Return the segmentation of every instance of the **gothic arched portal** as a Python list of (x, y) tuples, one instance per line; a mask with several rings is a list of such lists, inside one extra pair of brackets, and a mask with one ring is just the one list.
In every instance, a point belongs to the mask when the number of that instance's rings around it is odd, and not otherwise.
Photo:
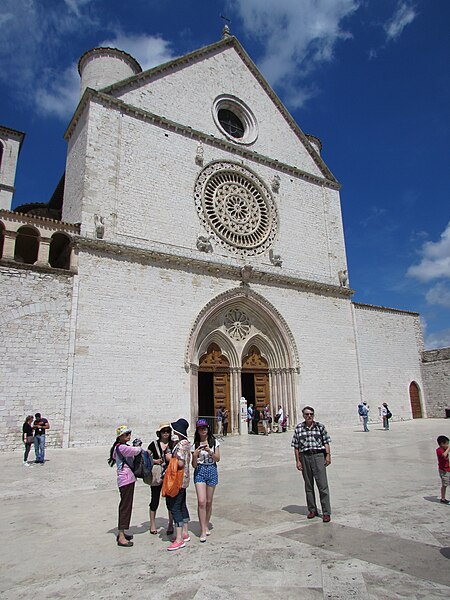
[[(241, 287), (220, 295), (209, 302), (199, 314), (191, 331), (186, 352), (185, 363), (191, 377), (191, 421), (195, 421), (198, 416), (214, 416), (217, 406), (226, 405), (230, 414), (230, 428), (234, 433), (242, 430), (244, 426), (240, 421), (240, 399), (245, 389), (249, 393), (252, 383), (254, 397), (259, 407), (268, 402), (273, 415), (281, 403), (292, 424), (297, 421), (296, 377), (300, 370), (298, 354), (293, 336), (283, 317), (266, 299), (246, 287)], [(222, 397), (218, 394), (221, 387)]]

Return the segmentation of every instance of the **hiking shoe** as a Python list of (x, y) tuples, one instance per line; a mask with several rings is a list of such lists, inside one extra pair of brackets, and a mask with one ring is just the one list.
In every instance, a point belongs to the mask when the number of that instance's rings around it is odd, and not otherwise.
[(446, 499), (440, 499), (440, 503), (446, 504), (446, 505), (450, 504), (450, 501)]
[(318, 516), (318, 512), (316, 511), (310, 511), (307, 516), (307, 519), (311, 519), (314, 518)]
[(180, 542), (179, 543), (175, 541), (169, 546), (167, 548), (168, 551), (173, 551), (178, 550), (185, 547), (185, 543), (184, 540)]

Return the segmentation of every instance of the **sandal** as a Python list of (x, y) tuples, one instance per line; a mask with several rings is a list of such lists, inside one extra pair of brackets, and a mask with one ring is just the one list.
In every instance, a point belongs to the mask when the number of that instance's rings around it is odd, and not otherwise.
[(123, 547), (131, 547), (133, 546), (133, 542), (131, 541), (127, 541), (126, 543), (122, 543), (119, 541), (117, 541), (117, 545)]
[[(124, 537), (125, 537), (127, 541), (129, 541), (133, 539), (133, 535), (125, 534), (124, 533)], [(119, 535), (116, 536), (116, 540), (118, 543), (119, 539)]]

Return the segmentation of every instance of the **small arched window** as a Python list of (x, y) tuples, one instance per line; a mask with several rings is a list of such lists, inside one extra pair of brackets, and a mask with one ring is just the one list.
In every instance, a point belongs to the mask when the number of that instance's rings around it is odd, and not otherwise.
[(69, 237), (63, 233), (54, 233), (51, 239), (49, 254), (49, 263), (52, 268), (68, 269), (70, 268), (70, 243), (71, 241)]
[(4, 236), (5, 228), (4, 223), (0, 222), (0, 258), (2, 258), (3, 254), (4, 239), (5, 235)]
[(2, 165), (2, 161), (4, 150), (4, 146), (2, 142), (0, 140), (0, 170)]
[(14, 257), (15, 261), (29, 264), (33, 264), (37, 261), (39, 248), (39, 235), (38, 231), (31, 227), (27, 226), (23, 226), (18, 229), (16, 240)]

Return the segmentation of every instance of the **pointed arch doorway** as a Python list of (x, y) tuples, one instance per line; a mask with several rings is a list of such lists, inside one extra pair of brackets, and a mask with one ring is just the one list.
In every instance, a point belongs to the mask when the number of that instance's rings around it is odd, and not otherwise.
[[(267, 360), (262, 356), (260, 351), (256, 345), (252, 345), (248, 351), (242, 362), (241, 379), (242, 394), (246, 399), (248, 404), (252, 404), (261, 412), (266, 404), (270, 404), (269, 366)], [(261, 433), (262, 431), (262, 424), (259, 425)]]
[(223, 354), (219, 346), (215, 343), (211, 343), (208, 347), (207, 351), (204, 355), (200, 357), (198, 372), (198, 416), (207, 418), (215, 430), (217, 425), (214, 418), (218, 408), (226, 408), (230, 413), (230, 367), (228, 358)]

